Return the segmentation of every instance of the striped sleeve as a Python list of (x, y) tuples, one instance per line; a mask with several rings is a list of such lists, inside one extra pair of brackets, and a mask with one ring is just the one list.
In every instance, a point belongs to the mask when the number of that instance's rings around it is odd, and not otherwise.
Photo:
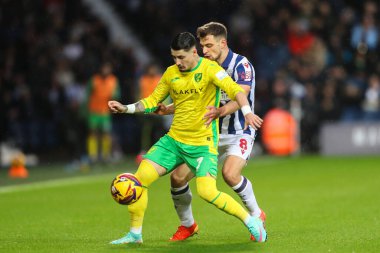
[(251, 63), (245, 58), (243, 58), (243, 60), (239, 62), (240, 63), (236, 66), (234, 75), (235, 79), (238, 84), (242, 84), (252, 86), (255, 82), (255, 74), (254, 69)]

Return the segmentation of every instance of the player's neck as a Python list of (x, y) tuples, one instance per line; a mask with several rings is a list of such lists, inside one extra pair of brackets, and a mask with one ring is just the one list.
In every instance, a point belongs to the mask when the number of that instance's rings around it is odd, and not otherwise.
[(217, 61), (220, 66), (221, 66), (227, 57), (229, 52), (229, 48), (227, 46), (223, 51), (222, 49), (221, 55)]
[(192, 63), (193, 67), (192, 65), (190, 69), (194, 69), (199, 63), (199, 61), (202, 59), (198, 56), (196, 56), (193, 65)]

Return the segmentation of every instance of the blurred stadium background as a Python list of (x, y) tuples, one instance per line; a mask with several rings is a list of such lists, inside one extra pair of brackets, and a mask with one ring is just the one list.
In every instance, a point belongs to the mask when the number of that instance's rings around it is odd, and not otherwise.
[[(299, 0), (277, 1), (243, 0), (231, 1), (144, 1), (134, 0), (94, 1), (47, 0), (41, 1), (12, 1), (2, 0), (0, 17), (1, 37), (0, 85), (1, 93), (0, 143), (18, 148), (24, 152), (36, 154), (40, 161), (67, 161), (79, 159), (86, 154), (85, 137), (87, 133), (86, 118), (81, 108), (87, 83), (105, 61), (112, 63), (121, 88), (121, 99), (125, 104), (139, 100), (139, 81), (149, 64), (156, 63), (163, 70), (172, 63), (169, 51), (170, 42), (174, 34), (181, 31), (195, 32), (196, 26), (214, 20), (222, 22), (229, 28), (229, 45), (235, 51), (246, 56), (253, 62), (256, 72), (256, 113), (263, 117), (273, 108), (282, 108), (292, 113), (299, 125), (299, 153), (354, 153), (366, 149), (370, 153), (380, 153), (380, 116), (379, 5), (377, 1), (305, 1)], [(142, 123), (138, 116), (124, 116), (113, 117), (113, 151), (115, 156), (139, 153), (141, 149)], [(338, 124), (338, 132), (345, 131), (346, 146), (352, 146), (352, 150), (343, 151), (330, 140), (334, 134), (327, 133), (330, 138), (323, 138), (325, 125), (330, 123)], [(166, 130), (167, 126), (162, 123), (155, 125), (153, 141)], [(267, 152), (259, 133), (255, 152)], [(325, 150), (329, 140), (328, 146), (334, 146), (335, 150)]]
[[(363, 213), (370, 230), (360, 230), (361, 245), (349, 242), (355, 236), (354, 223), (349, 223), (350, 230), (328, 230), (336, 237), (323, 249), (318, 240), (326, 239), (315, 232), (310, 237), (296, 238), (301, 242), (309, 242), (309, 252), (359, 252), (362, 245), (369, 252), (379, 252), (378, 218), (373, 218), (372, 211), (378, 211), (378, 169), (380, 149), (380, 19), (378, 1), (308, 0), (120, 0), (0, 0), (0, 185), (9, 185), (0, 189), (2, 215), (9, 218), (3, 225), (8, 228), (0, 239), (8, 238), (0, 248), (8, 252), (19, 252), (17, 227), (11, 220), (23, 210), (18, 203), (32, 203), (18, 194), (23, 188), (8, 188), (14, 184), (72, 176), (85, 172), (89, 174), (105, 173), (91, 189), (101, 184), (104, 188), (93, 190), (100, 194), (100, 203), (92, 211), (104, 209), (113, 213), (112, 199), (108, 194), (108, 183), (117, 172), (136, 169), (135, 157), (164, 133), (170, 123), (170, 118), (150, 119), (150, 125), (153, 129), (148, 136), (144, 132), (145, 120), (135, 115), (112, 115), (112, 160), (89, 167), (86, 149), (87, 127), (87, 114), (83, 105), (88, 82), (105, 62), (110, 62), (120, 85), (121, 101), (126, 104), (140, 99), (140, 82), (152, 63), (162, 72), (172, 63), (169, 47), (172, 38), (177, 32), (186, 31), (194, 33), (198, 26), (209, 21), (223, 22), (229, 30), (228, 41), (232, 50), (248, 57), (255, 67), (256, 75), (255, 112), (264, 118), (275, 109), (286, 110), (296, 124), (291, 129), (269, 126), (267, 143), (260, 130), (255, 146), (254, 157), (250, 164), (254, 169), (247, 174), (257, 176), (257, 194), (280, 227), (272, 228), (273, 240), (284, 244), (290, 218), (300, 218), (300, 225), (308, 226), (310, 220), (305, 213), (298, 215), (282, 206), (294, 200), (298, 208), (304, 208), (309, 198), (298, 193), (312, 191), (309, 186), (321, 182), (304, 180), (310, 177), (320, 178), (326, 183), (311, 195), (319, 204), (313, 201), (312, 206), (319, 208), (321, 203), (336, 204), (325, 200), (337, 201), (343, 196), (346, 202), (336, 206), (336, 210), (326, 209), (317, 214), (319, 222), (338, 219), (342, 210), (354, 209), (358, 211), (366, 201), (374, 201), (366, 213), (350, 211), (359, 218)], [(71, 187), (64, 188), (68, 195), (60, 196), (66, 201), (77, 194), (67, 218), (75, 220), (61, 228), (74, 229), (76, 214), (87, 216), (74, 209), (82, 203), (92, 206), (93, 197), (88, 200), (88, 188), (83, 186), (76, 192), (70, 191)], [(26, 164), (30, 176), (25, 181), (8, 179), (7, 173), (11, 163), (23, 162), (20, 152), (26, 154)], [(279, 244), (265, 252), (303, 252), (295, 239), (287, 251)], [(42, 212), (50, 213), (60, 207), (47, 205), (55, 195), (44, 198), (49, 201), (31, 198), (45, 208)], [(79, 252), (85, 252), (89, 244), (93, 244), (90, 231), (85, 231), (87, 238), (84, 245), (72, 244), (79, 247)], [(29, 251), (44, 252), (44, 241), (35, 240)], [(121, 228), (107, 227), (107, 240), (118, 236)], [(275, 134), (280, 134), (286, 141), (282, 150), (271, 150), (280, 145)], [(225, 248), (230, 252), (248, 250), (240, 244)], [(40, 197), (45, 194), (38, 185), (32, 185), (24, 191), (36, 188)], [(366, 181), (368, 189), (345, 189), (346, 185), (365, 187)], [(298, 191), (289, 190), (299, 182), (310, 182), (298, 186)], [(169, 224), (175, 228), (174, 212), (168, 211), (173, 221)], [(169, 189), (168, 178), (159, 184)], [(5, 211), (12, 208), (20, 209), (11, 215)], [(38, 237), (37, 229), (32, 231), (37, 237), (27, 237), (31, 242)], [(77, 251), (63, 243), (66, 252)], [(221, 252), (218, 247), (209, 246), (209, 251)], [(100, 224), (110, 216), (104, 211)], [(285, 154), (290, 157), (274, 158), (274, 154)], [(267, 176), (268, 170), (271, 178), (278, 176), (274, 184)], [(87, 227), (92, 229), (90, 220), (83, 220)], [(192, 252), (191, 244), (184, 247), (186, 252)], [(167, 204), (171, 207), (169, 196), (165, 189)], [(33, 213), (39, 211), (30, 207), (25, 209)], [(298, 227), (294, 232), (302, 234), (304, 230)], [(278, 202), (276, 195), (284, 197), (283, 202)], [(337, 158), (322, 158), (328, 156), (344, 155)], [(344, 223), (334, 224), (342, 228), (348, 224)], [(153, 246), (145, 252), (156, 252)], [(159, 206), (161, 202), (154, 200), (153, 205)], [(355, 194), (365, 194), (364, 200)], [(117, 226), (116, 221), (105, 226)], [(101, 240), (102, 236), (99, 231), (96, 239)], [(198, 245), (197, 251), (202, 250), (204, 245)], [(276, 168), (282, 168), (283, 172), (278, 174)], [(339, 248), (339, 241), (347, 247)], [(350, 212), (343, 217), (351, 219)], [(360, 218), (352, 222), (363, 223)], [(303, 170), (312, 164), (317, 166)], [(316, 214), (313, 208), (308, 214)], [(360, 182), (354, 180), (364, 176)], [(157, 186), (152, 192), (161, 190)], [(52, 215), (51, 220), (60, 219)], [(308, 227), (314, 231), (319, 227)]]

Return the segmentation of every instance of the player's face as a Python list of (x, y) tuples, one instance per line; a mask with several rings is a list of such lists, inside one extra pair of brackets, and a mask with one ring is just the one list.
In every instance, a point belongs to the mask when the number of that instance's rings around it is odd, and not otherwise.
[(174, 61), (180, 71), (186, 71), (190, 70), (196, 66), (198, 62), (198, 55), (195, 47), (188, 51), (182, 50), (184, 49), (179, 50), (175, 50), (171, 49), (171, 54)]
[(211, 60), (219, 62), (219, 58), (220, 59), (222, 54), (222, 50), (226, 47), (226, 39), (222, 38), (216, 37), (213, 35), (208, 35), (200, 39), (200, 43), (205, 58), (207, 58)]

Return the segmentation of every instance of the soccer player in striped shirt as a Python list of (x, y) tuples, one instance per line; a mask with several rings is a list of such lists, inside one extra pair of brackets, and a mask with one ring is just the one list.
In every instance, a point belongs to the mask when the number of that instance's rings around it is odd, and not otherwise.
[(130, 231), (123, 237), (111, 242), (111, 244), (142, 243), (142, 228), (143, 220), (148, 201), (148, 186), (161, 176), (171, 172), (181, 164), (185, 163), (196, 176), (197, 192), (201, 197), (221, 210), (240, 219), (257, 241), (262, 242), (266, 240), (266, 232), (261, 219), (252, 216), (236, 201), (228, 194), (218, 191), (216, 187), (217, 163), (217, 152), (219, 136), (218, 125), (217, 119), (212, 121), (210, 127), (206, 127), (204, 117), (208, 106), (219, 107), (220, 97), (220, 89), (224, 90), (230, 98), (236, 100), (243, 112), (246, 126), (250, 125), (254, 128), (260, 127), (262, 120), (257, 116), (253, 114), (244, 90), (230, 78), (224, 69), (214, 62), (198, 56), (196, 45), (196, 38), (190, 33), (185, 32), (177, 35), (173, 40), (171, 46), (171, 54), (175, 63), (166, 70), (156, 88), (150, 96), (134, 104), (124, 105), (116, 101), (109, 101), (109, 106), (112, 112), (119, 113), (154, 112), (157, 108), (158, 104), (170, 95), (175, 107), (174, 118), (169, 132), (163, 137), (149, 150), (140, 164), (135, 175), (141, 182), (144, 188), (140, 199), (127, 207), (130, 214)]
[[(252, 184), (248, 178), (244, 177), (241, 173), (247, 162), (251, 153), (256, 133), (255, 129), (251, 127), (244, 129), (245, 121), (243, 114), (236, 102), (231, 100), (227, 94), (222, 91), (221, 102), (221, 107), (209, 107), (209, 112), (205, 115), (208, 119), (207, 124), (211, 123), (213, 119), (219, 118), (220, 135), (219, 146), (219, 161), (224, 161), (222, 172), (225, 181), (239, 196), (252, 216), (258, 217), (264, 222), (266, 217), (264, 212), (259, 207), (253, 189)], [(237, 83), (242, 87), (247, 94), (249, 105), (253, 111), (254, 105), (255, 73), (252, 65), (247, 58), (233, 52), (228, 48), (227, 41), (227, 29), (223, 24), (215, 22), (210, 22), (198, 28), (197, 33), (205, 58), (216, 61), (232, 78)], [(192, 195), (188, 183), (188, 181), (194, 176), (185, 163), (172, 173), (171, 178), (171, 187), (172, 197), (176, 210), (181, 222), (181, 225), (171, 238), (172, 241), (184, 240), (194, 234), (198, 231), (198, 227), (193, 217), (191, 206)], [(256, 240), (252, 235), (251, 240)]]

